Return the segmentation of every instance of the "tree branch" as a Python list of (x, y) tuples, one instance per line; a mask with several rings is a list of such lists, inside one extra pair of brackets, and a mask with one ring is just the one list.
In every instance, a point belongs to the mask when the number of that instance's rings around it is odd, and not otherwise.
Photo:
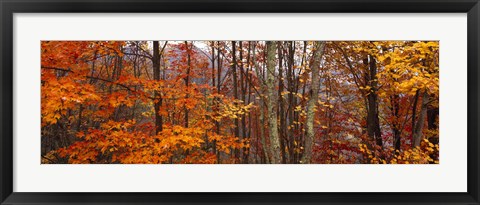
[[(110, 80), (97, 77), (87, 75), (86, 78), (98, 80), (115, 85), (116, 85), (125, 89), (133, 93), (138, 93), (138, 92), (126, 85)], [(45, 69), (56, 70), (61, 71), (73, 73), (75, 73), (75, 72), (69, 69), (54, 67), (43, 66), (40, 68)], [(144, 96), (150, 99), (155, 100), (155, 98), (154, 97), (146, 96), (146, 95)]]

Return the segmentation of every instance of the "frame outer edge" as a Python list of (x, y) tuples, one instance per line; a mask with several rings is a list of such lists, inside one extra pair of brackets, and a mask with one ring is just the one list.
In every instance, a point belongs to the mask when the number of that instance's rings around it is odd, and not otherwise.
[[(0, 203), (1, 203), (5, 200), (4, 193), (5, 188), (3, 187), (5, 174), (2, 170), (3, 170), (5, 166), (4, 165), (3, 160), (4, 162), (4, 155), (0, 150)], [(5, 136), (4, 134), (3, 136), (3, 130), (4, 129), (0, 128), (0, 148), (4, 149), (3, 148), (3, 140)], [(3, 52), (3, 32), (0, 32), (0, 51)], [(2, 16), (4, 12), (3, 9), (3, 0), (0, 0), (0, 13)], [(0, 55), (0, 68), (5, 69), (3, 65), (3, 55), (4, 54)], [(1, 22), (0, 25), (0, 31), (4, 31), (5, 30), (3, 27), (5, 22)], [(0, 90), (0, 99), (3, 99), (3, 93), (1, 89)], [(0, 116), (3, 112), (3, 107), (0, 106)]]
[(2, 19), (0, 37), (1, 40), (0, 45), (2, 54), (0, 57), (1, 68), (0, 97), (0, 114), (2, 121), (0, 125), (0, 149), (1, 147), (0, 156), (0, 201), (2, 202), (13, 193), (13, 154), (12, 156), (13, 145), (12, 141), (13, 137), (13, 128), (12, 124), (13, 116), (13, 111), (12, 107), (13, 101), (13, 75), (12, 58), (8, 58), (5, 56), (12, 56), (13, 54), (8, 55), (12, 50), (12, 41), (11, 41), (13, 33), (13, 22), (12, 20), (13, 12), (9, 4), (3, 0), (0, 0), (0, 10)]
[[(14, 2), (7, 0), (0, 0), (1, 21), (0, 28), (0, 48), (2, 53), (0, 56), (0, 114), (2, 121), (0, 125), (0, 203), (14, 204), (21, 203), (12, 198), (26, 198), (13, 193), (13, 125), (13, 59), (13, 10), (16, 9), (24, 10), (21, 5), (25, 5), (25, 1)], [(479, 163), (480, 158), (479, 151), (480, 145), (479, 140), (480, 112), (478, 107), (480, 104), (480, 70), (480, 56), (479, 52), (480, 48), (480, 29), (479, 25), (480, 19), (480, 6), (477, 0), (468, 13), (468, 73), (468, 138), (468, 193), (475, 202), (454, 202), (454, 204), (479, 204), (479, 198), (480, 194), (479, 189), (480, 182), (479, 173), (480, 168)], [(62, 12), (61, 9), (41, 7), (42, 9), (32, 9), (38, 11), (43, 9), (53, 12)], [(113, 4), (115, 3), (111, 1), (91, 1), (87, 0), (81, 5), (96, 2), (102, 2)], [(45, 0), (38, 0), (31, 3), (47, 5)], [(58, 1), (53, 0), (64, 5), (69, 3), (63, 0)], [(39, 203), (49, 204), (49, 202), (44, 201)], [(96, 204), (101, 203), (106, 204), (105, 202), (96, 202)], [(326, 3), (329, 1), (318, 1)], [(10, 196), (10, 200), (6, 199)], [(235, 203), (242, 203), (238, 201)]]
[(480, 162), (479, 164), (480, 158), (479, 124), (480, 112), (479, 108), (480, 102), (480, 82), (479, 84), (480, 76), (480, 52), (479, 54), (480, 46), (480, 4), (478, 1), (470, 10), (467, 17), (468, 49), (468, 86), (468, 116), (469, 124), (468, 133), (468, 157), (468, 192), (473, 198), (477, 204), (480, 204), (479, 195), (480, 197), (480, 192), (479, 188), (480, 184), (479, 172)]

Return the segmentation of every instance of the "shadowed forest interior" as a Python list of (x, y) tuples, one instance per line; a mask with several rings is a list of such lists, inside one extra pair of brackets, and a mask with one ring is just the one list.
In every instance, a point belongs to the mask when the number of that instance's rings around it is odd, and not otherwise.
[(46, 164), (205, 164), (439, 164), (439, 41), (41, 41), (41, 163)]

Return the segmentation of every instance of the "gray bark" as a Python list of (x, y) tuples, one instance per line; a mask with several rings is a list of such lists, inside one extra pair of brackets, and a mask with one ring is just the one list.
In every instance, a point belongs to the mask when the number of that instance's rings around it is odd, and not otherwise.
[(272, 163), (277, 164), (281, 163), (281, 158), (280, 141), (278, 133), (277, 117), (277, 113), (275, 107), (277, 100), (275, 96), (276, 87), (275, 84), (275, 78), (276, 56), (276, 41), (266, 41), (267, 49), (267, 70), (266, 74), (267, 96), (268, 96), (267, 103), (268, 121), (269, 127), (268, 125), (270, 137), (270, 146), (272, 157)]
[(310, 163), (312, 157), (313, 147), (315, 140), (314, 129), (315, 105), (318, 100), (318, 95), (320, 84), (319, 74), (320, 66), (321, 61), (324, 49), (325, 42), (315, 42), (314, 46), (313, 61), (311, 67), (311, 72), (312, 72), (310, 96), (307, 106), (306, 127), (305, 150), (302, 158), (301, 163)]

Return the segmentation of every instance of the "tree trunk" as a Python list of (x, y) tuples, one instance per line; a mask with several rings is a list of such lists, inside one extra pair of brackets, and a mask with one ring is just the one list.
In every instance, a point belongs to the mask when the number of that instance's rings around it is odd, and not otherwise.
[[(215, 80), (215, 41), (211, 41), (211, 61), (212, 67), (211, 72), (212, 84), (212, 88), (215, 88), (216, 85)], [(214, 140), (212, 144), (212, 151), (215, 155), (216, 153), (216, 141)], [(216, 98), (215, 97), (212, 103), (211, 108), (214, 108), (216, 102)], [(213, 122), (217, 127), (217, 123), (219, 123), (215, 120), (213, 120)], [(207, 139), (207, 144), (209, 143)], [(208, 145), (207, 148), (208, 150)], [(213, 90), (212, 91), (213, 93)]]
[(266, 41), (267, 51), (267, 74), (266, 72), (267, 77), (266, 81), (267, 89), (267, 107), (269, 127), (270, 142), (270, 146), (272, 157), (272, 164), (281, 164), (281, 158), (280, 141), (278, 133), (277, 117), (277, 113), (275, 109), (276, 104), (277, 100), (275, 96), (276, 85), (275, 84), (275, 78), (276, 56), (276, 41)]
[[(186, 98), (189, 98), (189, 96), (188, 92), (190, 92), (189, 89), (189, 81), (191, 69), (191, 58), (190, 49), (192, 49), (188, 47), (188, 43), (187, 41), (183, 42), (185, 43), (187, 55), (187, 69), (185, 78), (184, 78), (186, 89), (187, 95), (186, 93)], [(184, 108), (185, 115), (184, 117), (185, 127), (189, 127), (189, 111), (187, 107), (185, 105)]]
[(415, 130), (416, 114), (418, 101), (419, 95), (420, 90), (417, 90), (414, 97), (414, 100), (412, 108), (412, 112), (411, 127), (411, 136), (410, 134), (411, 140), (410, 144), (412, 145), (413, 148), (413, 137)]
[[(218, 40), (217, 43), (217, 94), (220, 94), (221, 90), (221, 83), (222, 67), (223, 63), (222, 62), (220, 46), (220, 42)], [(217, 162), (220, 163), (221, 161), (220, 157), (220, 153), (216, 150), (216, 139), (214, 142), (214, 152), (216, 152), (217, 158)], [(220, 124), (218, 121), (215, 123), (216, 127), (216, 133), (219, 134), (220, 134)], [(215, 105), (217, 108), (218, 109), (220, 101), (218, 98), (215, 98)]]
[[(258, 109), (259, 114), (258, 115), (258, 121), (259, 121), (258, 125), (259, 131), (256, 133), (259, 133), (259, 137), (261, 141), (263, 155), (264, 159), (263, 161), (268, 164), (269, 163), (271, 163), (271, 157), (270, 159), (271, 153), (269, 147), (268, 149), (265, 133), (265, 116), (264, 109), (263, 107), (267, 105), (267, 101), (264, 97), (260, 95), (259, 98), (259, 103), (260, 105)], [(254, 65), (254, 69), (256, 73), (256, 75), (259, 80), (260, 91), (262, 94), (267, 92), (267, 90), (265, 82), (266, 82), (265, 77), (263, 71), (259, 65), (257, 64), (256, 57), (256, 42), (253, 42), (252, 51), (252, 61)]]
[[(234, 98), (235, 100), (239, 99), (238, 96), (238, 82), (237, 75), (236, 48), (236, 41), (232, 41), (232, 60), (233, 82)], [(235, 118), (234, 121), (234, 133), (235, 137), (240, 138), (239, 129), (239, 122), (238, 118)], [(235, 157), (238, 159), (240, 155), (240, 150), (236, 148), (235, 151)], [(237, 103), (233, 103), (237, 106), (239, 104)]]
[(383, 145), (381, 134), (378, 111), (377, 92), (377, 68), (375, 59), (370, 55), (368, 59), (364, 60), (367, 65), (369, 65), (369, 74), (367, 77), (367, 83), (370, 87), (370, 90), (368, 90), (368, 103), (367, 124), (367, 130), (369, 138), (374, 141), (376, 145), (382, 147)]
[[(162, 131), (163, 121), (162, 117), (159, 112), (162, 102), (162, 100), (160, 92), (156, 91), (154, 93), (154, 101), (155, 119), (156, 131), (155, 135)], [(159, 41), (154, 41), (153, 44), (153, 51), (152, 62), (153, 66), (154, 80), (160, 80), (160, 58)]]
[(279, 62), (278, 77), (279, 80), (278, 85), (278, 97), (278, 110), (277, 108), (280, 125), (279, 128), (280, 145), (281, 149), (282, 161), (283, 164), (286, 164), (287, 160), (286, 155), (286, 145), (285, 141), (287, 132), (286, 133), (285, 112), (285, 103), (282, 95), (284, 86), (283, 81), (283, 48), (282, 43), (284, 42), (279, 42), (277, 43), (278, 47), (278, 58)]
[(295, 42), (291, 41), (288, 44), (288, 67), (286, 75), (288, 83), (287, 81), (288, 87), (287, 85), (288, 93), (288, 107), (287, 112), (288, 110), (287, 119), (287, 133), (289, 144), (288, 142), (289, 152), (289, 163), (295, 163), (295, 145), (294, 130), (294, 126), (296, 126), (297, 125), (293, 123), (294, 121), (294, 115), (295, 99), (293, 94), (295, 91), (294, 74), (294, 70), (293, 68), (294, 64), (294, 60)]
[[(245, 105), (246, 103), (246, 76), (244, 68), (243, 59), (243, 42), (239, 40), (239, 55), (240, 67), (239, 65), (240, 71), (240, 84), (241, 92), (242, 104)], [(246, 124), (246, 115), (242, 115), (241, 118), (241, 138), (242, 140), (246, 139), (246, 129), (247, 131)], [(242, 162), (243, 163), (248, 163), (248, 153), (246, 148), (243, 148), (241, 152)]]
[(311, 82), (310, 97), (307, 104), (306, 129), (305, 148), (303, 156), (301, 162), (307, 164), (311, 162), (313, 148), (315, 141), (314, 125), (315, 111), (316, 110), (315, 105), (318, 100), (318, 95), (320, 84), (320, 78), (319, 74), (320, 66), (325, 44), (325, 42), (319, 41), (321, 42), (316, 41), (314, 45), (313, 61), (311, 67)]
[(428, 106), (429, 96), (427, 92), (427, 90), (426, 89), (423, 93), (422, 100), (421, 108), (417, 121), (415, 125), (413, 137), (413, 147), (419, 147), (423, 136), (422, 133), (423, 128)]
[(391, 96), (391, 103), (392, 105), (391, 110), (395, 120), (394, 121), (392, 124), (392, 129), (394, 140), (394, 144), (395, 150), (399, 150), (400, 152), (401, 146), (401, 132), (399, 128), (399, 124), (398, 119), (400, 118), (399, 113), (399, 107), (400, 105), (399, 98), (398, 94), (393, 94), (395, 95)]

